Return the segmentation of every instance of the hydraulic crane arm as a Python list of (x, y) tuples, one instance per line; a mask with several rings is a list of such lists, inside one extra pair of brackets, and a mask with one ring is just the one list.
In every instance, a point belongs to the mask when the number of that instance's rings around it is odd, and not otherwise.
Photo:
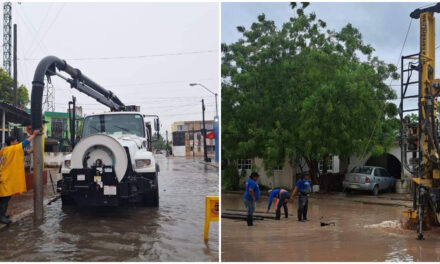
[[(423, 239), (423, 225), (426, 215), (432, 215), (438, 225), (440, 222), (440, 154), (439, 131), (439, 122), (437, 117), (438, 99), (440, 92), (440, 80), (435, 78), (435, 22), (434, 13), (440, 13), (440, 3), (435, 4), (437, 5), (421, 9), (414, 10), (409, 16), (413, 19), (419, 19), (420, 25), (420, 53), (402, 57), (401, 82), (401, 91), (402, 91), (400, 112), (402, 121), (401, 141), (402, 153), (402, 162), (405, 162), (404, 167), (412, 174), (412, 178), (414, 189), (413, 196), (413, 209), (406, 212), (405, 215), (409, 216), (410, 220), (417, 223), (418, 239)], [(403, 101), (409, 98), (418, 98), (418, 108), (412, 109), (403, 109)], [(403, 112), (410, 112), (418, 111), (418, 122), (411, 121), (409, 117), (403, 117)], [(405, 95), (410, 84), (418, 84), (417, 94)], [(410, 81), (413, 70), (418, 72), (418, 81)], [(407, 155), (413, 155), (408, 164), (407, 162)], [(405, 60), (409, 60), (407, 70), (405, 64)], [(405, 73), (408, 78), (406, 82), (403, 81)]]
[(438, 13), (440, 12), (440, 3), (437, 3), (436, 5), (429, 7), (421, 9), (415, 9), (414, 11), (410, 13), (410, 17), (414, 19), (419, 19), (420, 15), (425, 12)]
[[(31, 104), (32, 128), (35, 129), (40, 129), (42, 126), (42, 103), (44, 88), (44, 80), (45, 76), (49, 77), (55, 75), (59, 76), (65, 80), (74, 88), (87, 95), (95, 99), (102, 104), (106, 105), (113, 111), (121, 111), (126, 110), (126, 106), (121, 102), (119, 98), (110, 91), (104, 88), (85, 75), (81, 73), (81, 71), (71, 66), (65, 61), (53, 56), (47, 56), (40, 61), (36, 69), (32, 83)], [(69, 79), (57, 73), (57, 70), (66, 72), (73, 79)]]

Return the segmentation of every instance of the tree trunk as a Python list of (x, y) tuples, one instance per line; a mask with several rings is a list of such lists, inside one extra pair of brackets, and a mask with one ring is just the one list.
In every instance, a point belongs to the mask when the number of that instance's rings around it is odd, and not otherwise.
[(307, 158), (305, 158), (307, 164), (309, 168), (310, 176), (312, 184), (315, 185), (319, 183), (318, 180), (318, 172), (319, 174), (318, 162), (315, 160)]
[(327, 174), (328, 167), (328, 163), (327, 165), (328, 161), (329, 155), (325, 155), (323, 159), (323, 168), (322, 172), (323, 176), (325, 174)]
[(329, 155), (325, 155), (323, 159), (323, 167), (320, 179), (320, 187), (326, 191), (324, 192), (329, 192), (329, 175), (327, 174), (328, 168), (328, 161)]

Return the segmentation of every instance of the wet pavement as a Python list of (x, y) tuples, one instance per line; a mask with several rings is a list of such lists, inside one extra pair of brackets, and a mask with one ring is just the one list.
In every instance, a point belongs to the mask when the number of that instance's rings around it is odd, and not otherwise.
[(210, 233), (208, 243), (203, 240), (203, 229), (205, 209), (205, 195), (218, 195), (218, 173), (216, 168), (183, 158), (166, 158), (162, 155), (158, 155), (157, 159), (160, 165), (159, 181), (160, 195), (160, 208), (153, 208), (138, 206), (128, 206), (115, 208), (82, 209), (61, 207), (61, 201), (59, 200), (45, 207), (45, 221), (41, 224), (34, 224), (30, 216), (0, 231), (0, 261), (218, 261), (219, 245), (219, 238), (218, 223), (211, 223)]
[[(254, 227), (248, 227), (245, 221), (222, 218), (222, 261), (440, 261), (440, 228), (436, 227), (424, 233), (426, 239), (422, 241), (416, 240), (416, 232), (412, 230), (407, 230), (401, 227), (402, 211), (406, 208), (401, 200), (389, 205), (374, 204), (375, 200), (380, 202), (381, 198), (364, 195), (352, 195), (346, 196), (338, 194), (310, 199), (309, 205), (308, 222), (298, 222), (296, 217), (297, 199), (293, 204), (289, 204), (289, 214), (293, 214), (287, 219), (282, 217), (280, 221), (268, 219), (260, 221), (254, 221)], [(244, 209), (242, 195), (230, 194), (222, 194), (222, 211)], [(265, 196), (257, 205), (257, 211), (264, 212), (268, 202)], [(332, 225), (321, 227), (319, 222), (334, 223)], [(359, 200), (373, 200), (370, 204)]]

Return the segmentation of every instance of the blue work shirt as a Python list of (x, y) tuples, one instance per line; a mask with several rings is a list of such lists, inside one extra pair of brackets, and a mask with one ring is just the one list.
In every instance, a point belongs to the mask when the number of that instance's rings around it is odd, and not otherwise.
[(270, 209), (273, 199), (274, 198), (278, 198), (279, 196), (279, 194), (281, 190), (281, 188), (276, 188), (278, 189), (275, 189), (270, 192), (268, 204), (267, 209), (268, 210)]
[(298, 187), (300, 193), (307, 194), (311, 193), (311, 186), (309, 181), (307, 180), (301, 179), (297, 181), (296, 186), (297, 187)]
[(25, 150), (29, 145), (30, 144), (29, 140), (26, 139), (22, 141), (22, 147), (24, 150), (25, 155), (26, 155), (28, 154), (26, 150)]
[(252, 201), (252, 197), (249, 192), (250, 189), (253, 190), (255, 198), (255, 201), (258, 201), (260, 197), (260, 190), (257, 182), (250, 178), (246, 180), (245, 186), (245, 190), (244, 199)]

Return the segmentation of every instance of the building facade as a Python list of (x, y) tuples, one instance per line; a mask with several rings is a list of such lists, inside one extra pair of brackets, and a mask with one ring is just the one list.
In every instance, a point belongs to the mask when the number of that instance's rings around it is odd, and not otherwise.
[[(365, 157), (352, 156), (345, 162), (337, 156), (331, 156), (328, 165), (328, 173), (347, 173), (354, 167), (363, 165), (384, 167), (392, 176), (396, 178), (396, 191), (402, 193), (409, 192), (411, 185), (411, 175), (407, 170), (403, 168), (401, 161), (401, 150), (399, 144), (397, 143), (386, 153), (379, 157), (375, 157), (368, 153)], [(264, 169), (263, 160), (258, 158), (250, 158), (237, 160), (237, 169), (246, 171), (246, 175), (249, 176), (252, 170), (256, 170), (260, 175), (259, 184), (268, 188), (279, 187), (283, 187), (289, 189), (293, 189), (298, 175), (301, 171), (308, 171), (307, 163), (301, 161), (301, 164), (292, 164), (288, 158), (286, 158), (283, 166), (273, 169), (271, 176)], [(323, 165), (321, 161), (319, 165), (319, 169), (322, 170)], [(245, 179), (241, 179), (242, 183), (244, 183)]]
[[(43, 116), (45, 124), (46, 129), (45, 148), (45, 152), (70, 152), (72, 148), (71, 143), (69, 113), (65, 112), (44, 112)], [(77, 114), (76, 117), (76, 134), (75, 138), (77, 138), (81, 133), (83, 118)]]
[[(172, 125), (172, 152), (174, 156), (185, 157), (203, 157), (204, 155), (203, 125), (203, 121), (182, 121), (178, 122), (174, 122)], [(206, 138), (206, 145), (208, 157), (213, 158), (215, 155), (215, 138)], [(206, 134), (212, 133), (214, 130), (214, 120), (205, 120)]]

